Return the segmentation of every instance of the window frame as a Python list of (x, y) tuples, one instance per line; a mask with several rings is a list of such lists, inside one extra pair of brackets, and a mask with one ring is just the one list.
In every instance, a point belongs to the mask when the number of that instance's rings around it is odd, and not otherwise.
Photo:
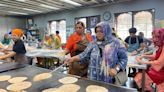
[(156, 12), (155, 8), (151, 8), (153, 9), (146, 9), (142, 10), (130, 11), (124, 12), (114, 13), (114, 22), (115, 26), (114, 27), (117, 31), (118, 29), (118, 21), (117, 20), (118, 16), (124, 13), (128, 13), (131, 12), (132, 14), (132, 26), (130, 27), (134, 27), (134, 20), (135, 22), (134, 18), (135, 14), (136, 14), (143, 11), (147, 11), (151, 13), (152, 15), (152, 29), (154, 29), (155, 25), (155, 10)]

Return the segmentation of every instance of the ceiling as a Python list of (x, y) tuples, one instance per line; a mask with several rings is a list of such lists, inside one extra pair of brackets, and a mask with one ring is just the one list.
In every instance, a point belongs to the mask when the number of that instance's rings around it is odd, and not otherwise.
[(122, 2), (127, 1), (131, 1), (129, 0), (0, 0), (0, 15), (15, 15), (24, 16), (40, 14), (51, 12), (56, 12), (66, 10), (77, 8), (83, 7), (87, 7), (92, 6), (106, 4)]

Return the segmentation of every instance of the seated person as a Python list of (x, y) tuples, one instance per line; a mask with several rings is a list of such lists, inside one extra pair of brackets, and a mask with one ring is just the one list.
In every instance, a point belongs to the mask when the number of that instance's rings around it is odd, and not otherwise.
[(5, 34), (4, 37), (3, 41), (2, 39), (2, 44), (5, 45), (9, 45), (11, 40), (9, 38), (8, 34)]
[(144, 33), (143, 32), (139, 32), (139, 35), (143, 40), (146, 44), (146, 45), (150, 46), (152, 42), (152, 41), (144, 37)]
[[(145, 86), (146, 90), (149, 90), (147, 91), (152, 92), (152, 88), (151, 87), (152, 83), (156, 83), (158, 92), (164, 92), (164, 87), (163, 89), (164, 85), (164, 29), (156, 29), (158, 30), (154, 30), (152, 36), (153, 34), (153, 39), (154, 45), (158, 47), (158, 50), (157, 50), (155, 55), (143, 55), (139, 57), (138, 57), (135, 59), (139, 62), (137, 63), (149, 65), (150, 67), (147, 69), (145, 77), (146, 81)], [(140, 72), (135, 76), (135, 80), (139, 88), (141, 88), (142, 79), (142, 75)], [(142, 58), (147, 58), (151, 60), (147, 62), (142, 61)]]
[(53, 34), (51, 34), (50, 37), (52, 41), (51, 44), (51, 49), (61, 49), (61, 42), (59, 38), (60, 37), (58, 37)]

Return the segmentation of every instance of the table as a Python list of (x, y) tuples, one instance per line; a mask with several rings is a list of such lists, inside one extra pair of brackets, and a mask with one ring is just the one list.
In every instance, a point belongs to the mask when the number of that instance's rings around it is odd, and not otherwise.
[[(138, 56), (128, 56), (128, 60), (127, 67), (133, 68), (137, 68), (142, 70), (142, 92), (145, 92), (145, 70), (147, 69), (147, 65), (143, 65), (142, 63), (142, 65), (137, 63), (136, 59), (134, 59)], [(147, 61), (145, 58), (143, 61)]]
[(37, 57), (41, 58), (41, 61), (43, 61), (43, 65), (40, 67), (49, 68), (54, 68), (52, 66), (56, 65), (59, 66), (60, 61), (64, 61), (65, 60), (65, 56), (63, 52), (65, 51), (61, 50), (55, 50), (41, 49), (33, 49), (35, 50), (27, 51), (26, 55), (27, 57), (36, 58)]
[[(74, 76), (72, 75), (68, 75), (61, 73), (57, 72), (53, 72), (53, 74), (52, 78), (41, 81), (35, 82), (32, 81), (33, 77), (37, 74), (39, 74), (45, 72), (50, 72), (50, 70), (37, 67), (33, 66), (26, 66), (26, 67), (18, 69), (5, 72), (1, 73), (0, 72), (0, 76), (2, 75), (6, 75), (8, 74), (12, 76), (12, 77), (21, 76), (25, 76), (29, 78), (26, 80), (32, 82), (32, 87), (26, 90), (28, 92), (40, 92), (45, 89), (53, 87), (61, 87), (59, 86), (64, 85), (58, 82), (59, 79), (67, 76)], [(100, 82), (91, 80), (85, 79), (78, 77), (76, 78), (78, 78), (78, 82), (74, 83), (80, 86), (81, 87), (79, 91), (77, 92), (85, 92), (86, 87), (89, 85), (99, 85), (104, 87), (108, 89), (109, 91), (110, 92), (137, 92), (137, 90), (132, 88), (128, 88), (121, 86), (117, 86), (112, 84)], [(0, 88), (6, 89), (7, 85), (9, 85), (9, 83), (7, 82), (0, 82)], [(74, 77), (76, 77), (75, 75)]]
[(55, 50), (41, 49), (34, 49), (36, 50), (28, 51), (26, 54), (26, 56), (31, 57), (40, 57), (53, 58), (51, 57), (60, 58), (58, 59), (62, 60), (66, 57), (64, 56), (66, 55), (62, 54), (63, 50)]

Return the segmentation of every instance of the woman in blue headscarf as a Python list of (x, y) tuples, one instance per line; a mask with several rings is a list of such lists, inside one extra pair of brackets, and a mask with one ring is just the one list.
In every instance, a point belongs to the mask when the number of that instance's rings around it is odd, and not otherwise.
[(108, 23), (104, 22), (99, 22), (95, 28), (95, 30), (97, 41), (95, 42), (90, 42), (84, 52), (67, 60), (66, 63), (71, 62), (75, 62), (80, 61), (80, 63), (85, 63), (86, 59), (88, 59), (90, 60), (88, 70), (88, 78), (92, 80), (96, 80), (105, 82), (110, 83), (114, 83), (114, 81), (113, 80), (115, 75), (122, 70), (123, 70), (126, 68), (127, 62), (127, 57), (126, 50), (123, 44), (120, 43), (120, 41), (112, 36), (112, 32), (110, 27)]

